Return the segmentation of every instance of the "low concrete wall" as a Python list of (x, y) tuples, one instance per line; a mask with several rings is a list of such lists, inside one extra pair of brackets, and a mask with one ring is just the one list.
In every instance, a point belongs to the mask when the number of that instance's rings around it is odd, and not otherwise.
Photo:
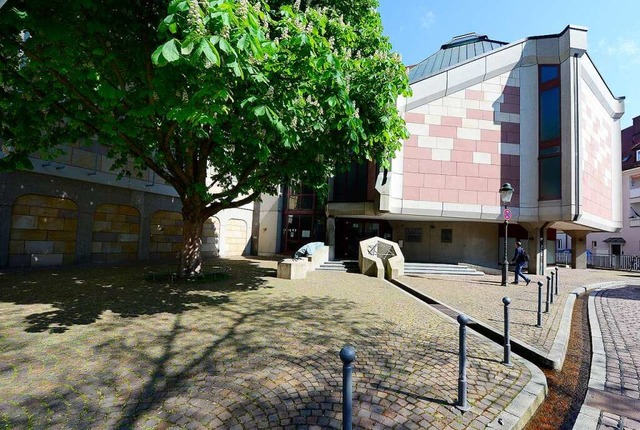
[(307, 257), (309, 262), (310, 270), (314, 270), (327, 261), (329, 261), (329, 246), (323, 246), (315, 251), (311, 256)]
[(278, 263), (277, 272), (277, 277), (283, 279), (304, 279), (309, 269), (309, 263), (307, 260), (303, 259), (296, 260), (292, 259), (284, 259)]
[(283, 279), (304, 279), (309, 271), (312, 271), (328, 260), (329, 252), (329, 246), (323, 246), (315, 251), (312, 255), (305, 258), (295, 259), (284, 259), (278, 263), (277, 273), (277, 277)]

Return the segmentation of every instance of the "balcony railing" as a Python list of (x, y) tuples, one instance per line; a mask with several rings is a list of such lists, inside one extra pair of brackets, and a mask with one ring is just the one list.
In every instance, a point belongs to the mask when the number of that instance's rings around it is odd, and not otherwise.
[[(600, 254), (601, 255), (587, 254), (587, 266), (591, 268), (612, 269), (616, 270), (640, 272), (640, 256), (632, 255), (624, 255)], [(570, 265), (571, 261), (571, 253), (569, 252), (556, 253), (556, 265)]]
[(630, 228), (631, 227), (640, 227), (640, 218), (631, 218), (629, 221)]

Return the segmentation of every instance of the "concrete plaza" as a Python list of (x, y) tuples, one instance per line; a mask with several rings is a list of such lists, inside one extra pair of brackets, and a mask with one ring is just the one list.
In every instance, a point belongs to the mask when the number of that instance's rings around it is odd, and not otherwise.
[(354, 424), (356, 428), (437, 428), (441, 429), (482, 428), (499, 421), (510, 425), (524, 420), (544, 391), (544, 381), (538, 369), (517, 358), (513, 367), (501, 365), (502, 349), (479, 335), (469, 334), (468, 394), (471, 410), (463, 414), (456, 408), (458, 367), (458, 324), (385, 282), (355, 274), (313, 272), (306, 280), (290, 281), (275, 278), (276, 261), (239, 259), (218, 261), (232, 267), (230, 279), (209, 284), (173, 284), (145, 281), (143, 267), (66, 268), (0, 275), (0, 428), (300, 428), (341, 428), (341, 363), (337, 352), (348, 343), (357, 349), (354, 377)]
[[(215, 261), (232, 269), (229, 279), (206, 284), (173, 284), (145, 280), (144, 273), (159, 267), (64, 268), (0, 274), (0, 428), (134, 428), (138, 429), (199, 428), (251, 429), (258, 428), (341, 428), (341, 363), (337, 352), (347, 343), (357, 348), (354, 377), (354, 428), (443, 429), (521, 428), (542, 398), (546, 389), (543, 375), (535, 366), (516, 357), (512, 368), (502, 365), (502, 348), (470, 330), (468, 372), (470, 412), (456, 410), (458, 367), (458, 323), (387, 282), (350, 273), (311, 272), (305, 280), (290, 281), (275, 278), (275, 260), (245, 258)], [(498, 276), (465, 278), (441, 276), (407, 277), (402, 280), (489, 324), (502, 327), (500, 299), (507, 292), (513, 300), (514, 334), (542, 351), (550, 351), (561, 326), (562, 311), (569, 289), (585, 284), (625, 280), (626, 273), (560, 270), (560, 293), (542, 328), (532, 328), (530, 307), (533, 285), (500, 287)]]

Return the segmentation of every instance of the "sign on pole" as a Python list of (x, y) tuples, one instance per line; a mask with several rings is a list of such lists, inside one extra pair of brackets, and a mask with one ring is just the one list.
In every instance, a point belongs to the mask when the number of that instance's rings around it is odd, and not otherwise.
[(509, 220), (510, 220), (512, 216), (511, 211), (510, 209), (506, 208), (503, 211), (503, 218), (508, 221)]

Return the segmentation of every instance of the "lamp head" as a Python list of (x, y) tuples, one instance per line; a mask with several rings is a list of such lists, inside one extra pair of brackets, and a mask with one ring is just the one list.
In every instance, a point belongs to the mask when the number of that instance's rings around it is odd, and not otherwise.
[(508, 204), (511, 200), (514, 190), (514, 189), (509, 182), (503, 184), (499, 191), (500, 193), (501, 200), (504, 205)]

